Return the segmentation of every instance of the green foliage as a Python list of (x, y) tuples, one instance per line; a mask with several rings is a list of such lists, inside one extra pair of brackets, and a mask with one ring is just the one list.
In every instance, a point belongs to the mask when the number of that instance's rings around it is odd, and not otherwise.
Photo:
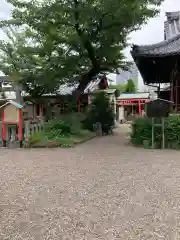
[(24, 145), (27, 148), (31, 147), (46, 148), (63, 147), (72, 147), (74, 143), (73, 143), (72, 139), (69, 138), (69, 136), (66, 136), (60, 135), (58, 131), (52, 131), (51, 133), (47, 135), (45, 132), (34, 133), (30, 136), (28, 140)]
[(55, 119), (55, 120), (48, 121), (45, 125), (44, 131), (45, 135), (49, 138), (47, 139), (58, 139), (59, 135), (61, 138), (61, 136), (68, 135), (71, 133), (71, 127), (69, 123), (64, 121), (60, 119), (59, 121), (59, 119)]
[[(34, 143), (29, 143), (29, 141), (27, 146), (26, 144), (26, 147), (41, 148), (54, 148), (61, 147), (66, 148), (73, 147), (74, 143), (72, 139), (66, 136), (61, 136), (63, 137), (59, 137), (58, 140), (48, 139), (43, 139), (38, 142)], [(33, 134), (32, 137), (33, 139)]]
[(115, 95), (117, 99), (120, 95), (120, 94), (124, 92), (125, 90), (126, 85), (124, 84), (119, 84), (115, 85), (109, 85), (109, 88), (112, 89), (116, 89)]
[(120, 91), (120, 93), (124, 92), (125, 90), (125, 84), (118, 84), (114, 85), (109, 85), (109, 88), (112, 89), (116, 89)]
[(67, 123), (70, 127), (70, 134), (75, 135), (79, 133), (81, 131), (82, 127), (82, 123), (85, 117), (84, 114), (80, 113), (78, 113), (74, 112), (74, 113), (65, 114), (62, 116), (61, 117), (62, 120)]
[(168, 143), (169, 147), (174, 148), (178, 148), (179, 150), (180, 146), (180, 116), (176, 115), (177, 116), (172, 116), (169, 120), (166, 125), (166, 139), (168, 139)]
[(89, 82), (100, 73), (104, 74), (117, 71), (119, 69), (127, 69), (127, 63), (123, 54), (123, 50), (127, 45), (127, 39), (130, 33), (136, 30), (150, 18), (155, 16), (158, 12), (158, 7), (163, 0), (87, 0), (83, 1), (75, 0), (71, 1), (57, 0), (46, 0), (42, 1), (36, 0), (29, 1), (25, 0), (8, 0), (13, 6), (12, 19), (0, 22), (2, 27), (13, 26), (20, 26), (22, 31), (14, 39), (12, 44), (8, 45), (8, 52), (4, 50), (4, 45), (7, 42), (3, 42), (0, 47), (5, 57), (5, 62), (6, 67), (1, 68), (4, 73), (13, 77), (17, 75), (18, 81), (23, 82), (30, 94), (39, 95), (55, 90), (58, 84), (80, 82), (79, 89), (82, 92)]
[(96, 135), (95, 134), (95, 133), (86, 129), (82, 129), (75, 135), (81, 138), (82, 139), (86, 139), (87, 137), (91, 137), (90, 138)]
[(132, 93), (136, 92), (136, 85), (133, 79), (129, 79), (125, 85), (125, 89), (124, 92), (128, 93)]
[(136, 90), (136, 85), (133, 79), (128, 79), (127, 83), (124, 84), (110, 85), (109, 88), (114, 89), (116, 89), (115, 96), (116, 94), (116, 98), (120, 96), (121, 93), (132, 93), (136, 92), (137, 88)]
[(21, 31), (17, 28), (8, 27), (3, 30), (6, 36), (6, 40), (0, 40), (0, 69), (4, 74), (9, 76), (10, 80), (12, 80), (12, 87), (16, 88), (18, 84), (22, 86), (24, 90), (34, 97), (42, 96), (43, 94), (50, 93), (56, 91), (59, 85), (59, 80), (55, 75), (52, 69), (47, 66), (47, 61), (44, 57), (40, 56), (38, 52), (35, 51), (34, 47), (30, 46), (29, 40), (26, 35), (26, 32)]
[(97, 123), (97, 122), (101, 124), (102, 128), (102, 131), (107, 134), (108, 134), (110, 130), (114, 124), (114, 115), (113, 108), (109, 102), (109, 100), (107, 94), (103, 92), (98, 92), (100, 93), (96, 93), (94, 100), (92, 102), (91, 106), (88, 111), (87, 114), (86, 118), (84, 122), (86, 128), (91, 130), (93, 129), (93, 125)]
[[(142, 145), (147, 147), (147, 145), (151, 146), (152, 142), (152, 123), (151, 119), (147, 118), (136, 118), (133, 123), (132, 125), (132, 129), (131, 140), (133, 144), (138, 145)], [(166, 119), (165, 120), (165, 142), (166, 148), (175, 148), (180, 149), (180, 116), (176, 115), (173, 116), (171, 116)], [(161, 126), (157, 124), (155, 127), (154, 135), (155, 141), (155, 146), (159, 148), (161, 148), (162, 137), (162, 133)], [(157, 122), (161, 120), (156, 120), (156, 124)]]
[(64, 115), (61, 119), (57, 119), (49, 121), (45, 124), (44, 131), (39, 133), (35, 133), (30, 136), (27, 143), (26, 142), (26, 147), (71, 147), (76, 143), (78, 143), (84, 140), (86, 140), (94, 136), (94, 133), (91, 132), (85, 129), (82, 129), (82, 123), (81, 123), (84, 118), (84, 115), (80, 113), (72, 113), (74, 114), (68, 114)]
[(82, 127), (82, 121), (83, 121), (85, 117), (84, 114), (80, 113), (77, 113), (73, 112), (75, 113), (63, 114), (60, 119), (56, 119), (49, 121), (45, 124), (44, 132), (46, 136), (48, 136), (49, 139), (57, 139), (60, 137), (64, 136), (77, 135), (81, 131)]
[(44, 138), (43, 133), (41, 132), (36, 132), (38, 133), (33, 133), (33, 134), (29, 136), (28, 143), (27, 145), (30, 146), (37, 144), (43, 140)]

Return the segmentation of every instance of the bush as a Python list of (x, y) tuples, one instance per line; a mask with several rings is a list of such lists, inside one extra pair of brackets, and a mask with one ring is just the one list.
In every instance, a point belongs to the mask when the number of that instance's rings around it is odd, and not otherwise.
[(114, 115), (113, 108), (109, 102), (109, 99), (107, 95), (103, 92), (98, 92), (100, 93), (96, 93), (95, 99), (93, 101), (90, 107), (87, 112), (86, 117), (84, 121), (84, 127), (92, 131), (93, 129), (93, 125), (97, 123), (98, 122), (101, 124), (102, 128), (102, 132), (108, 134), (110, 130), (114, 124)]
[[(136, 145), (147, 145), (151, 146), (152, 142), (152, 123), (151, 119), (138, 117), (140, 118), (136, 118), (132, 124), (131, 142)], [(169, 117), (165, 119), (165, 147), (168, 148), (173, 148), (180, 149), (180, 116), (175, 115), (173, 116), (169, 116)], [(161, 148), (162, 136), (162, 132), (160, 123), (159, 126), (158, 124), (154, 127), (154, 139), (155, 145), (157, 148)], [(159, 123), (160, 120), (156, 120), (156, 123)]]
[(45, 127), (43, 132), (37, 133), (32, 134), (24, 146), (27, 147), (71, 147), (75, 144), (84, 140), (90, 139), (95, 134), (87, 130), (82, 129), (82, 120), (84, 119), (84, 115), (80, 113), (71, 113), (73, 114), (68, 114), (62, 115), (61, 119), (57, 119), (49, 121), (45, 124)]
[(70, 127), (70, 134), (76, 135), (77, 134), (80, 132), (83, 126), (82, 127), (82, 123), (85, 117), (84, 114), (80, 113), (72, 112), (74, 113), (66, 114), (62, 115), (61, 118), (63, 121), (67, 123)]
[(55, 136), (69, 135), (71, 132), (71, 127), (69, 123), (60, 119), (53, 119), (55, 120), (48, 121), (45, 125), (44, 131), (45, 135), (49, 136), (51, 139), (57, 137)]
[(37, 133), (33, 133), (33, 134), (29, 136), (28, 140), (24, 142), (24, 147), (28, 148), (29, 147), (33, 146), (43, 141), (44, 141), (44, 136), (42, 132), (35, 132)]
[(58, 119), (47, 122), (44, 129), (44, 135), (47, 136), (48, 139), (55, 139), (57, 140), (63, 136), (77, 135), (81, 132), (82, 128), (82, 122), (84, 119), (85, 118), (83, 114), (81, 113), (72, 113), (68, 114), (65, 114), (61, 116), (61, 119)]
[(46, 139), (46, 140), (44, 139), (40, 141), (35, 143), (36, 142), (28, 142), (25, 147), (42, 148), (48, 148), (65, 147), (72, 147), (74, 144), (73, 140), (69, 138), (65, 137), (62, 137), (57, 140), (50, 140)]

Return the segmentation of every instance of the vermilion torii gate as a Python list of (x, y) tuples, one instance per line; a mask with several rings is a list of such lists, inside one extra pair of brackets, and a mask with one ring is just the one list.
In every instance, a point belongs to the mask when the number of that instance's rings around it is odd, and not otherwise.
[(150, 94), (148, 93), (123, 93), (125, 94), (121, 94), (119, 98), (117, 98), (117, 105), (120, 107), (125, 107), (123, 108), (131, 106), (133, 106), (131, 107), (135, 106), (137, 107), (137, 111), (136, 113), (140, 115), (142, 114), (142, 111), (144, 104), (150, 100)]

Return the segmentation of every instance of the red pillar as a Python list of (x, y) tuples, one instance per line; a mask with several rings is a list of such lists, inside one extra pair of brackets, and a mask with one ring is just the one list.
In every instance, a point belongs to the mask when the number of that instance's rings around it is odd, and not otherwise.
[(139, 111), (139, 115), (141, 115), (141, 103), (139, 99), (138, 103)]
[(2, 134), (3, 146), (6, 147), (6, 125), (4, 119), (5, 115), (4, 117), (4, 109), (2, 112)]
[(19, 114), (18, 119), (18, 136), (20, 143), (20, 147), (22, 147), (23, 133), (23, 128), (22, 113), (22, 109), (19, 109), (18, 112), (18, 116)]

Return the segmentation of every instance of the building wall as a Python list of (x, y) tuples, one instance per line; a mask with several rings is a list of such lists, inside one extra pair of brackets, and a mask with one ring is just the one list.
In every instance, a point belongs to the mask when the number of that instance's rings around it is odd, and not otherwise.
[(116, 84), (124, 84), (126, 83), (128, 79), (133, 79), (135, 82), (138, 89), (139, 87), (139, 82), (138, 78), (139, 80), (138, 75), (139, 77), (138, 69), (135, 64), (135, 62), (129, 69), (129, 71), (119, 71), (121, 72), (117, 75), (116, 80)]
[(32, 103), (33, 104), (26, 104), (24, 109), (24, 113), (25, 112), (27, 117), (30, 118), (34, 118), (32, 117), (36, 116), (36, 112), (34, 111), (36, 107), (36, 105)]

